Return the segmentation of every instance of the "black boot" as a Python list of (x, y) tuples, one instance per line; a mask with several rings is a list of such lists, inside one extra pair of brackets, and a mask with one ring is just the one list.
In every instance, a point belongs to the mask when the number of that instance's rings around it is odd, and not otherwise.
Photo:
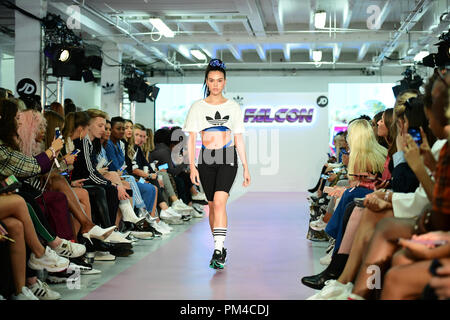
[[(320, 185), (322, 179), (320, 177), (315, 187), (311, 189), (308, 189), (308, 192), (313, 193), (317, 191)], [(321, 175), (325, 173), (326, 169), (326, 168), (324, 165), (321, 171)]]
[(317, 290), (321, 290), (324, 286), (327, 280), (336, 280), (341, 274), (344, 268), (348, 258), (348, 254), (335, 254), (332, 258), (330, 265), (326, 269), (320, 273), (316, 275), (304, 277), (300, 280), (304, 285)]

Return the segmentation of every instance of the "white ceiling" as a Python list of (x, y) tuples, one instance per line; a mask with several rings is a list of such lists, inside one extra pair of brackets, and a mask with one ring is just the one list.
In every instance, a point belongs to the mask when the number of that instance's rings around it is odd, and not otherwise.
[[(322, 66), (331, 66), (335, 68), (348, 68), (379, 67), (382, 62), (385, 67), (411, 63), (415, 54), (426, 46), (437, 42), (436, 36), (449, 28), (450, 18), (443, 22), (439, 21), (440, 14), (448, 10), (448, 0), (236, 0), (81, 0), (77, 1), (61, 0), (48, 0), (48, 11), (66, 18), (67, 5), (80, 5), (82, 17), (81, 37), (88, 43), (100, 46), (107, 42), (117, 43), (124, 51), (124, 58), (142, 64), (152, 64), (151, 68), (180, 68), (184, 70), (197, 69), (199, 61), (190, 54), (189, 49), (200, 49), (215, 57), (221, 58), (230, 66), (237, 69), (298, 68), (315, 68), (311, 52), (315, 50), (323, 50)], [(159, 37), (148, 21), (149, 17), (159, 17), (176, 33), (174, 38)], [(315, 30), (313, 14), (316, 10), (325, 10), (327, 14), (326, 30)], [(381, 28), (377, 30), (369, 29), (368, 24), (373, 9), (379, 8)], [(11, 13), (1, 8), (0, 27), (11, 27)], [(0, 35), (1, 42), (5, 47), (8, 36)], [(400, 61), (384, 59), (384, 55), (391, 58), (406, 58)], [(428, 50), (436, 51), (432, 44)]]

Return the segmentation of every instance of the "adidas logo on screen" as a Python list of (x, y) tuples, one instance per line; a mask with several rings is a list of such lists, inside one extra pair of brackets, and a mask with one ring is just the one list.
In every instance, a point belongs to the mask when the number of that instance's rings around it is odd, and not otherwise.
[(215, 114), (215, 115), (214, 119), (210, 117), (206, 116), (206, 120), (211, 124), (217, 126), (222, 125), (227, 122), (228, 122), (229, 118), (229, 115), (225, 116), (224, 115), (223, 119), (218, 111)]

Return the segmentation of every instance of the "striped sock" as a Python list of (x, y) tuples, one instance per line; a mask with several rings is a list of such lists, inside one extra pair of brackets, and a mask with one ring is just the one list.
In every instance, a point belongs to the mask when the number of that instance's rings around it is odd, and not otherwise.
[(225, 239), (227, 230), (227, 228), (215, 228), (213, 229), (214, 245), (214, 249), (217, 250), (222, 251), (224, 244)]

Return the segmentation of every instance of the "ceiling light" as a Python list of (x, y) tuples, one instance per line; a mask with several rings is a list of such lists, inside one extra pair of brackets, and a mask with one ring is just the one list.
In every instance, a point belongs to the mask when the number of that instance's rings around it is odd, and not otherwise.
[(65, 49), (61, 51), (59, 58), (60, 61), (63, 62), (67, 61), (69, 59), (70, 55), (69, 51), (66, 49)]
[(318, 50), (317, 51), (313, 51), (312, 53), (313, 59), (313, 61), (318, 62), (322, 60), (322, 51)]
[(204, 53), (197, 49), (192, 49), (194, 50), (190, 50), (190, 52), (196, 59), (201, 60), (206, 60), (207, 58)]
[(430, 54), (429, 53), (428, 51), (421, 51), (415, 55), (414, 60), (416, 62), (422, 61), (424, 57), (425, 57)]
[(315, 28), (319, 29), (323, 29), (325, 27), (326, 21), (326, 12), (322, 10), (318, 10), (320, 11), (316, 11), (314, 15), (314, 22)]
[(174, 37), (175, 34), (174, 33), (161, 19), (157, 18), (153, 18), (149, 19), (149, 21), (163, 36), (171, 38)]

